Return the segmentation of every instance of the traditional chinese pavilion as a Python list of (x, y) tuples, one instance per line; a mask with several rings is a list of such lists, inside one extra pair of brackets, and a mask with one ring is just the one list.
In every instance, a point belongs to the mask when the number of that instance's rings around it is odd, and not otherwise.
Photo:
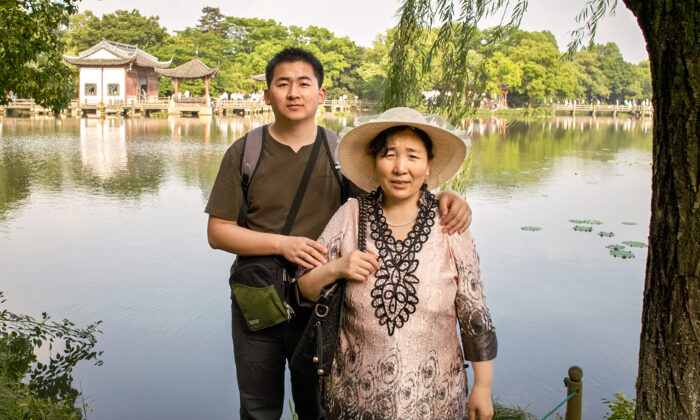
[(117, 100), (124, 100), (141, 97), (158, 97), (158, 76), (155, 70), (169, 67), (173, 61), (162, 61), (140, 49), (135, 45), (120, 43), (104, 39), (96, 45), (79, 53), (77, 57), (64, 55), (63, 59), (68, 63), (77, 66), (80, 74), (79, 99), (81, 103), (106, 103)]
[(172, 78), (172, 83), (175, 91), (173, 97), (175, 101), (181, 100), (179, 93), (179, 82), (183, 79), (204, 79), (205, 91), (204, 102), (208, 105), (210, 96), (209, 93), (209, 85), (210, 79), (215, 78), (219, 70), (219, 66), (212, 68), (203, 63), (196, 54), (195, 58), (181, 65), (171, 69), (161, 68), (156, 68), (155, 73)]

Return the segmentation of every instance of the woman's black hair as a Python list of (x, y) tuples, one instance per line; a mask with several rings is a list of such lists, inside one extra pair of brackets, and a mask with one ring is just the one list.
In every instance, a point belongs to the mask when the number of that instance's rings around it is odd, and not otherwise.
[(428, 134), (424, 131), (418, 128), (406, 125), (401, 125), (388, 128), (382, 131), (368, 144), (367, 149), (368, 154), (372, 157), (375, 158), (387, 149), (387, 139), (394, 134), (407, 130), (414, 132), (423, 142), (427, 152), (428, 160), (432, 160), (433, 156), (433, 144)]

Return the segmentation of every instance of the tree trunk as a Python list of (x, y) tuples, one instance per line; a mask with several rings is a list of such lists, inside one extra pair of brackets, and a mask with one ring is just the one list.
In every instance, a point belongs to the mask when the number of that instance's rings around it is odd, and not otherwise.
[(700, 113), (700, 6), (697, 0), (623, 0), (635, 15), (646, 39), (651, 66), (654, 113), (653, 147), (652, 202), (649, 245), (645, 283), (637, 388), (636, 419), (700, 419), (700, 192), (698, 184), (700, 180), (700, 144), (698, 125)]

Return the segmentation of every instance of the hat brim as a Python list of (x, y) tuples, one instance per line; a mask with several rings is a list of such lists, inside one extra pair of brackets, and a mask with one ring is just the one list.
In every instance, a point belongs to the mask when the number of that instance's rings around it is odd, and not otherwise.
[(414, 127), (424, 131), (431, 139), (433, 146), (433, 159), (431, 160), (430, 173), (426, 178), (426, 183), (429, 189), (433, 189), (445, 183), (457, 173), (463, 163), (466, 156), (467, 148), (465, 142), (458, 136), (444, 129), (428, 124), (404, 121), (379, 121), (375, 122), (367, 122), (352, 129), (343, 136), (339, 144), (337, 154), (341, 168), (346, 177), (360, 188), (366, 191), (371, 191), (379, 187), (379, 182), (375, 176), (374, 159), (368, 152), (368, 145), (376, 136), (384, 130), (392, 127), (404, 125)]

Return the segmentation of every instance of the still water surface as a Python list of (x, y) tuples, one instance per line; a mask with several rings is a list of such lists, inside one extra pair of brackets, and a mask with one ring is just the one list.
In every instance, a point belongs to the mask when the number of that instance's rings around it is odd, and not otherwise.
[[(231, 344), (227, 273), (233, 256), (208, 248), (204, 207), (225, 148), (249, 129), (266, 121), (257, 118), (195, 119), (61, 120), (39, 119), (0, 119), (0, 288), (8, 298), (6, 308), (38, 317), (45, 310), (58, 319), (68, 318), (82, 325), (103, 319), (99, 344), (105, 365), (79, 364), (74, 377), (92, 410), (90, 419), (238, 419), (238, 400)], [(565, 397), (563, 380), (570, 365), (579, 364), (584, 370), (584, 418), (601, 418), (607, 411), (600, 401), (618, 391), (634, 395), (646, 249), (633, 247), (635, 259), (612, 258), (605, 245), (627, 241), (647, 242), (651, 187), (651, 124), (648, 120), (558, 117), (547, 122), (477, 121), (472, 128), (472, 171), (465, 194), (474, 212), (473, 232), (479, 249), (485, 288), (499, 339), (499, 355), (495, 362), (494, 393), (502, 403), (525, 406), (541, 417)], [(603, 222), (590, 233), (574, 231), (569, 219), (594, 219)], [(354, 119), (327, 117), (320, 123), (337, 130)], [(541, 231), (521, 231), (522, 226), (541, 226)], [(615, 232), (612, 238), (598, 236), (599, 231)]]

